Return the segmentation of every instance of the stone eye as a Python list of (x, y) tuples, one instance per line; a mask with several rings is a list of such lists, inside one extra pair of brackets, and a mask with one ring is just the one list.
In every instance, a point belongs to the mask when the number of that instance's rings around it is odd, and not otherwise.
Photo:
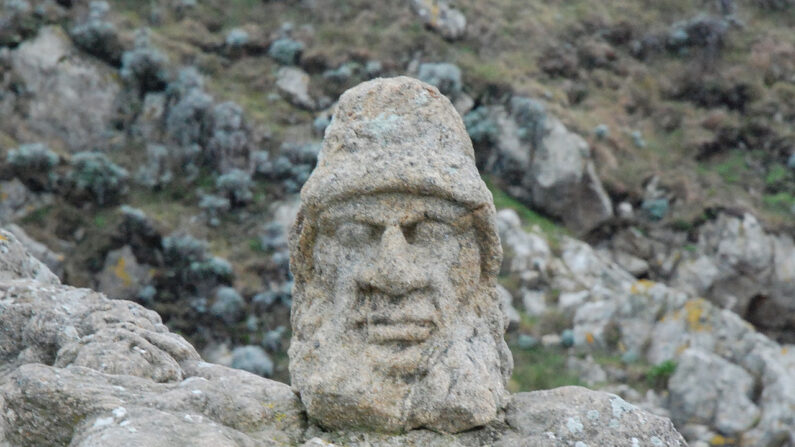
[(422, 242), (433, 242), (446, 239), (454, 233), (453, 228), (449, 225), (440, 221), (430, 220), (425, 220), (410, 225), (402, 226), (404, 236), (407, 242), (411, 244)]
[(352, 247), (361, 246), (372, 242), (378, 237), (380, 228), (377, 226), (367, 224), (359, 222), (346, 222), (337, 227), (335, 235), (339, 242), (345, 246)]

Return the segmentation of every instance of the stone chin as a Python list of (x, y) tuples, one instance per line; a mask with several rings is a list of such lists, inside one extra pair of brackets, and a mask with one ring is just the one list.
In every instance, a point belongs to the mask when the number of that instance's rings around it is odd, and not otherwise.
[(400, 432), (421, 428), (453, 433), (484, 425), (493, 420), (506, 399), (499, 355), (501, 350), (485, 325), (474, 324), (467, 327), (458, 326), (454, 332), (439, 332), (425, 342), (405, 347), (360, 342), (360, 337), (337, 333), (330, 327), (320, 327), (313, 340), (302, 341), (294, 340), (290, 348), (290, 358), (302, 358), (303, 368), (292, 374), (293, 387), (298, 390), (311, 418), (324, 428), (331, 430), (347, 429), (389, 432)]

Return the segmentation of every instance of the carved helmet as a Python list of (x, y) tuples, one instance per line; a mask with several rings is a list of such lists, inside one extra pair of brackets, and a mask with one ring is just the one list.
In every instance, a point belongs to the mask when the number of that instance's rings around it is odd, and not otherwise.
[(412, 78), (398, 77), (371, 80), (348, 90), (341, 96), (330, 124), (327, 128), (317, 165), (301, 191), (301, 207), (290, 235), (291, 267), (296, 279), (311, 272), (312, 249), (316, 230), (314, 226), (318, 213), (334, 203), (362, 195), (393, 192), (439, 197), (459, 204), (475, 212), (475, 223), (480, 243), (482, 275), (493, 277), (498, 271), (503, 256), (496, 228), (495, 211), (492, 196), (476, 169), (474, 149), (461, 118), (448, 99), (435, 87)]

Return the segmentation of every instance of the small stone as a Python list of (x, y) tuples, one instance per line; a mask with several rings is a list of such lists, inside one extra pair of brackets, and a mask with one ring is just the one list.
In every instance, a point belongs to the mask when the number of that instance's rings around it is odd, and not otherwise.
[(618, 216), (625, 219), (630, 219), (634, 217), (634, 213), (632, 204), (628, 202), (621, 202), (618, 206)]
[(231, 367), (240, 369), (265, 377), (272, 377), (274, 366), (273, 362), (264, 350), (258, 346), (249, 345), (235, 348), (232, 352), (232, 360)]
[(593, 131), (595, 136), (599, 139), (603, 139), (609, 137), (609, 129), (607, 125), (605, 124), (599, 124), (599, 125), (595, 127)]
[(659, 198), (657, 199), (650, 199), (646, 200), (642, 203), (642, 207), (643, 211), (647, 214), (650, 219), (657, 221), (663, 219), (668, 212), (669, 202), (667, 198)]
[(636, 130), (631, 133), (631, 138), (632, 136), (633, 143), (637, 148), (642, 149), (646, 147), (646, 142), (641, 133), (641, 132)]
[(574, 344), (574, 334), (572, 330), (570, 329), (565, 329), (561, 334), (560, 338), (562, 346), (568, 348), (573, 346)]
[(520, 334), (518, 337), (518, 345), (520, 349), (527, 350), (535, 348), (539, 344), (538, 339), (530, 335), (524, 334)]
[(268, 50), (268, 55), (282, 65), (295, 65), (304, 49), (304, 44), (289, 38), (281, 38), (274, 41), (270, 46)]
[(556, 348), (562, 346), (562, 341), (560, 336), (556, 334), (547, 334), (542, 336), (541, 341), (542, 346), (546, 348)]
[(216, 293), (214, 302), (210, 308), (210, 312), (215, 316), (220, 318), (227, 323), (233, 323), (237, 321), (241, 314), (245, 303), (243, 299), (234, 288), (228, 287), (220, 287)]
[(282, 67), (277, 74), (276, 87), (285, 99), (292, 104), (298, 107), (309, 110), (314, 110), (317, 106), (316, 101), (309, 95), (309, 86), (310, 80), (309, 75), (299, 68), (291, 67)]

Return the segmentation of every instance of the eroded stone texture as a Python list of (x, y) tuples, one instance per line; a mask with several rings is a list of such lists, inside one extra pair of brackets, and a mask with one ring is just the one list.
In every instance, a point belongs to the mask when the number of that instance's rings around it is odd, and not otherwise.
[(0, 447), (65, 446), (254, 446), (293, 445), (301, 441), (305, 426), (303, 406), (289, 386), (245, 372), (203, 362), (192, 346), (180, 336), (169, 332), (156, 313), (129, 301), (110, 300), (97, 292), (60, 285), (57, 278), (29, 254), (11, 233), (0, 229)]
[(292, 384), (300, 394), (310, 417), (326, 428), (398, 432), (420, 427), (455, 433), (491, 422), (506, 402), (505, 384), (512, 370), (512, 358), (503, 338), (506, 322), (500, 310), (495, 278), (503, 255), (496, 232), (494, 203), (476, 168), (473, 149), (461, 119), (447, 98), (432, 86), (410, 78), (402, 77), (365, 82), (343, 94), (326, 134), (318, 165), (301, 192), (301, 208), (290, 236), (291, 268), (296, 279), (292, 320), (294, 335), (289, 352)]

